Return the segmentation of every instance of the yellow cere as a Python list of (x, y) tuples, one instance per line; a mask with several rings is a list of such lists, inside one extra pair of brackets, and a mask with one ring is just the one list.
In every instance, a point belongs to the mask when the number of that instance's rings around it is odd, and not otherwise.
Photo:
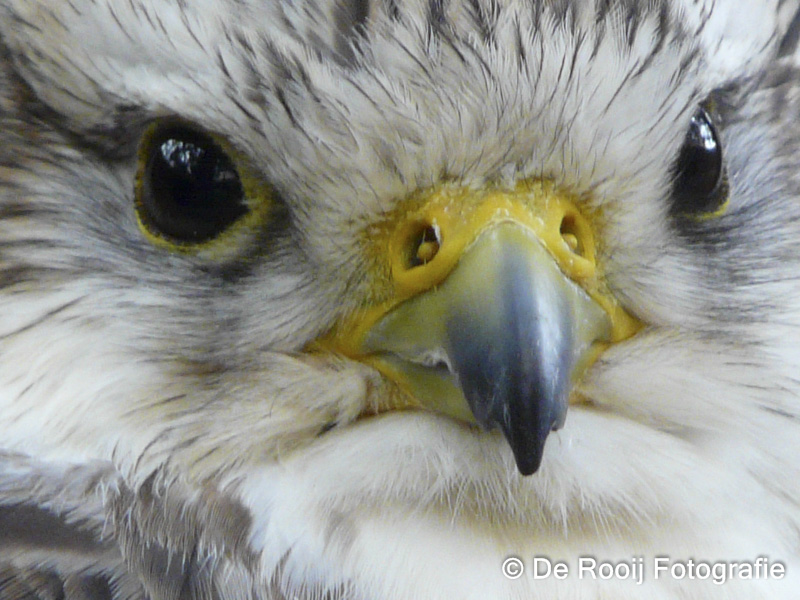
[[(388, 276), (389, 297), (338, 324), (330, 334), (313, 345), (369, 362), (362, 349), (363, 340), (377, 322), (399, 304), (440, 284), (452, 271), (462, 256), (484, 231), (504, 222), (512, 222), (529, 230), (551, 254), (563, 273), (583, 288), (609, 315), (612, 324), (611, 343), (624, 340), (642, 328), (641, 323), (625, 311), (608, 291), (596, 263), (596, 247), (592, 225), (577, 207), (574, 201), (548, 181), (534, 180), (520, 182), (511, 190), (495, 187), (476, 189), (447, 183), (412, 195), (378, 225), (370, 230), (367, 242), (369, 253), (376, 257), (376, 266)], [(420, 243), (424, 232), (431, 227), (439, 237), (435, 244), (426, 239)], [(420, 264), (411, 263), (414, 257), (420, 258)]]
[[(387, 254), (390, 258), (396, 298), (404, 299), (435, 286), (448, 275), (469, 245), (477, 239), (484, 230), (503, 222), (514, 222), (530, 229), (557, 260), (565, 274), (577, 281), (585, 281), (595, 274), (594, 245), (590, 226), (565, 196), (554, 193), (550, 185), (540, 182), (519, 184), (515, 190), (490, 189), (477, 191), (462, 187), (442, 186), (426, 195), (424, 204), (393, 223), (402, 223), (389, 234)], [(409, 248), (419, 231), (433, 225), (440, 233), (441, 240), (437, 254), (422, 267), (408, 268)], [(561, 228), (565, 220), (570, 226), (569, 235), (576, 237), (586, 251), (584, 256), (576, 255), (562, 236)]]

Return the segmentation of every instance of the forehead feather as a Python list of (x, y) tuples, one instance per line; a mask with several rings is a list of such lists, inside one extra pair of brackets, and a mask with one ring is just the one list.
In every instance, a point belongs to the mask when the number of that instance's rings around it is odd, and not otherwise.
[[(662, 152), (678, 144), (684, 132), (678, 124), (697, 101), (748, 62), (754, 68), (774, 53), (776, 23), (788, 20), (788, 9), (776, 0), (737, 2), (596, 1), (388, 2), (341, 1), (303, 2), (151, 2), (17, 0), (7, 3), (4, 33), (24, 75), (40, 97), (64, 115), (73, 128), (109, 129), (119, 120), (120, 109), (134, 107), (146, 118), (176, 114), (229, 137), (281, 188), (293, 191), (300, 209), (304, 200), (315, 203), (324, 189), (330, 209), (351, 212), (354, 194), (380, 211), (393, 198), (446, 177), (469, 179), (495, 178), (503, 174), (548, 176), (581, 192), (601, 185), (611, 177), (628, 180), (638, 174), (657, 179)], [(735, 34), (746, 22), (749, 34), (744, 42)], [(58, 31), (43, 37), (37, 30)], [(753, 22), (765, 24), (753, 33)]]

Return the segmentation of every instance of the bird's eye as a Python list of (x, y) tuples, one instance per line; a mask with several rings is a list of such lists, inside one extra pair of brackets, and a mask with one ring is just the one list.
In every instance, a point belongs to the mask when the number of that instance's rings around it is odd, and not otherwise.
[(721, 214), (727, 202), (728, 192), (725, 174), (722, 149), (717, 131), (708, 112), (701, 107), (692, 117), (687, 134), (674, 167), (674, 177), (672, 207), (674, 214), (685, 216), (706, 217)]
[(145, 135), (140, 154), (136, 207), (141, 224), (148, 233), (157, 238), (179, 245), (197, 245), (214, 239), (249, 212), (244, 188), (238, 172), (228, 154), (209, 135), (184, 125), (172, 124), (167, 126), (155, 126)]

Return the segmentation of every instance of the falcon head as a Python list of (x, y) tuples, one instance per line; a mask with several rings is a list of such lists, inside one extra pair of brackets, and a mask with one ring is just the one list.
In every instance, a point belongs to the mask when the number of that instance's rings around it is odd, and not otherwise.
[[(796, 333), (800, 323), (800, 205), (796, 2), (711, 0), (297, 1), (1, 0), (0, 159), (0, 519), (9, 533), (0, 535), (0, 590), (91, 590), (101, 598), (422, 598), (792, 598), (800, 571), (800, 358)], [(785, 577), (655, 578), (652, 560), (729, 562), (767, 558), (784, 566)], [(644, 581), (578, 577), (578, 559), (587, 556), (614, 563), (643, 557)], [(573, 571), (566, 579), (503, 576), (508, 556), (566, 561)]]

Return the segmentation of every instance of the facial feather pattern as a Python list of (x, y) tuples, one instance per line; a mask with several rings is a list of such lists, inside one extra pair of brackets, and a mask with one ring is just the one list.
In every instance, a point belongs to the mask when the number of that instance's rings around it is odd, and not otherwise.
[[(267, 0), (0, 0), (0, 598), (429, 599), (791, 599), (800, 581), (800, 251), (798, 3), (787, 0), (449, 0), (301, 1)], [(643, 325), (635, 334), (606, 348), (574, 383), (565, 424), (548, 436), (540, 467), (530, 477), (519, 474), (510, 443), (502, 433), (425, 409), (384, 409), (401, 394), (386, 373), (363, 360), (317, 346), (332, 329), (393, 298), (389, 273), (374, 245), (404, 209), (437, 188), (506, 191), (530, 181), (547, 181), (591, 219), (603, 288)], [(210, 135), (233, 164), (246, 189), (266, 190), (264, 217), (208, 245), (175, 245), (149, 230), (140, 208), (147, 143), (160, 125)], [(681, 154), (698, 108), (710, 115), (724, 161), (725, 207), (695, 216), (675, 207)], [(765, 557), (785, 570), (783, 577), (682, 578), (654, 572), (655, 557), (729, 564)], [(644, 579), (578, 577), (580, 557), (617, 562), (642, 557)], [(569, 578), (534, 577), (534, 556), (568, 562)], [(501, 565), (519, 556), (527, 570), (516, 580), (504, 576)]]

